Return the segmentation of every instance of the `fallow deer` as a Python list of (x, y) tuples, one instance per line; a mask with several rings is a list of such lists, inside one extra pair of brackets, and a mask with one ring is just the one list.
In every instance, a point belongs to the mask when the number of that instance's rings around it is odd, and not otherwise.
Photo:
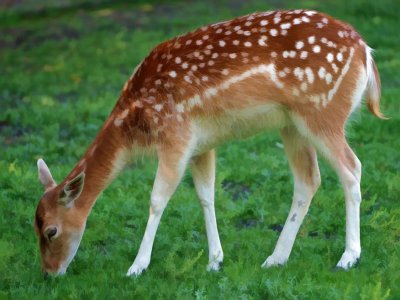
[(42, 159), (38, 160), (39, 178), (45, 189), (36, 211), (35, 226), (39, 239), (43, 272), (63, 274), (76, 253), (84, 231), (87, 218), (98, 196), (132, 158), (153, 153), (158, 156), (158, 167), (151, 196), (148, 222), (137, 256), (126, 275), (138, 275), (148, 267), (157, 228), (164, 210), (180, 181), (186, 168), (190, 165), (196, 190), (203, 209), (209, 248), (208, 270), (218, 270), (224, 257), (218, 232), (214, 207), (215, 155), (214, 148), (228, 140), (247, 137), (269, 129), (279, 129), (294, 179), (294, 191), (291, 209), (274, 250), (261, 266), (266, 267), (284, 264), (288, 260), (296, 235), (309, 207), (311, 201), (320, 184), (320, 176), (317, 159), (317, 151), (327, 160), (336, 172), (343, 186), (346, 206), (346, 238), (345, 251), (336, 266), (345, 269), (352, 267), (361, 255), (360, 237), (361, 163), (347, 143), (344, 130), (347, 119), (360, 104), (364, 93), (371, 113), (380, 118), (384, 118), (380, 111), (380, 78), (369, 48), (361, 37), (352, 27), (325, 14), (309, 10), (290, 10), (255, 13), (227, 21), (209, 25), (159, 44), (139, 65), (125, 84), (114, 108), (90, 147), (69, 174), (60, 184), (56, 184), (48, 168)]

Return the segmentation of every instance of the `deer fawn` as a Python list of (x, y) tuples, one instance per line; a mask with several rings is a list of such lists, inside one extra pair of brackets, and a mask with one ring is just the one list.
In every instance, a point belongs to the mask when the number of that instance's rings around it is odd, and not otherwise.
[(218, 270), (224, 257), (218, 232), (214, 207), (215, 160), (214, 148), (227, 140), (247, 137), (268, 129), (279, 129), (294, 179), (294, 190), (292, 206), (274, 251), (261, 266), (266, 267), (284, 264), (288, 260), (296, 235), (309, 207), (311, 201), (320, 184), (320, 176), (317, 159), (317, 151), (329, 161), (343, 185), (346, 203), (346, 248), (336, 267), (346, 269), (352, 267), (360, 257), (360, 194), (361, 163), (347, 143), (344, 131), (346, 120), (359, 105), (365, 92), (370, 111), (379, 118), (384, 118), (379, 109), (380, 95), (380, 78), (369, 48), (359, 35), (351, 26), (318, 12), (307, 10), (291, 10), (256, 13), (204, 27), (160, 44), (144, 59), (124, 86), (116, 105), (92, 144), (64, 181), (57, 185), (43, 159), (38, 160), (39, 179), (46, 190), (36, 210), (35, 227), (38, 234), (44, 273), (64, 274), (79, 246), (88, 216), (99, 194), (117, 175), (130, 159), (146, 154), (157, 153), (158, 167), (151, 196), (149, 218), (140, 249), (127, 275), (138, 275), (148, 267), (156, 231), (165, 208), (183, 176), (186, 167), (190, 165), (196, 190), (203, 209), (209, 248), (209, 270)]

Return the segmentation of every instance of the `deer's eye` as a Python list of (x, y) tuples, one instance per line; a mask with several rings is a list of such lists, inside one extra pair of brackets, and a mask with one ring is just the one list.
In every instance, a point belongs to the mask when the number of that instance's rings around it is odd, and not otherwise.
[(50, 241), (56, 236), (57, 232), (57, 227), (48, 227), (47, 229), (46, 227), (45, 233), (46, 234), (44, 234), (46, 238)]

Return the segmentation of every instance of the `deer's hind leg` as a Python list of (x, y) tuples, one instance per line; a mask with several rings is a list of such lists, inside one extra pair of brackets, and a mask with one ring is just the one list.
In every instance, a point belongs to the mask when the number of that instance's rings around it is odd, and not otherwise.
[[(329, 117), (320, 115), (319, 117), (313, 116), (313, 120), (309, 119), (308, 123), (298, 117), (293, 119), (303, 135), (307, 135), (317, 149), (328, 161), (337, 174), (341, 182), (344, 191), (346, 207), (346, 246), (343, 254), (336, 267), (347, 269), (353, 266), (358, 260), (361, 254), (360, 231), (360, 215), (361, 193), (360, 189), (361, 173), (361, 163), (348, 144), (344, 134), (344, 125), (347, 117), (344, 113), (342, 118), (337, 117), (337, 120), (343, 120), (340, 122), (329, 122)], [(306, 123), (311, 125), (305, 125)]]
[(267, 259), (262, 266), (267, 267), (284, 264), (288, 259), (292, 249), (297, 233), (309, 208), (310, 203), (320, 184), (320, 174), (318, 164), (316, 151), (310, 142), (303, 136), (302, 136), (294, 126), (290, 126), (281, 130), (281, 134), (285, 149), (294, 179), (294, 190), (292, 203), (290, 211), (273, 253)]

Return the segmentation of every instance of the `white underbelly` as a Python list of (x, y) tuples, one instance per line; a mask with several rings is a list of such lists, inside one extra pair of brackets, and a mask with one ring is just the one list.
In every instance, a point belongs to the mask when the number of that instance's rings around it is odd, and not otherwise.
[(262, 104), (243, 110), (231, 110), (226, 112), (223, 116), (219, 116), (218, 119), (210, 117), (206, 118), (198, 118), (193, 120), (192, 125), (192, 131), (196, 140), (194, 152), (195, 155), (203, 153), (227, 141), (234, 139), (243, 139), (264, 131), (281, 128), (288, 124), (288, 118), (284, 108), (276, 104)]

